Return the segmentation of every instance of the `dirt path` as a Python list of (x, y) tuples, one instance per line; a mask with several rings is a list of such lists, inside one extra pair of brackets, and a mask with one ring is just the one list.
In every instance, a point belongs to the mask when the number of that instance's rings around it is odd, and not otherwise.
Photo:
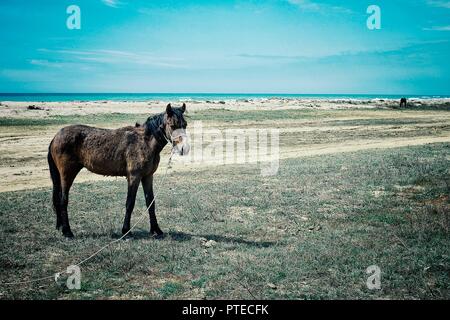
[(353, 141), (346, 143), (326, 145), (328, 144), (314, 146), (300, 150), (295, 149), (282, 151), (280, 159), (297, 158), (329, 154), (351, 152), (375, 149), (402, 148), (400, 147), (415, 146), (436, 143), (446, 143), (450, 142), (450, 135), (446, 136), (438, 137), (427, 137), (410, 139), (396, 138), (380, 140), (367, 140)]
[[(314, 144), (307, 146), (289, 146), (280, 148), (280, 159), (298, 158), (322, 155), (328, 155), (336, 153), (360, 151), (375, 149), (395, 148), (428, 144), (433, 143), (450, 143), (450, 134), (437, 137), (417, 137), (413, 139), (398, 138), (380, 139), (364, 139), (332, 144)], [(44, 187), (50, 187), (51, 184), (46, 160), (46, 152), (34, 152), (40, 160), (33, 159), (29, 161), (22, 159), (21, 163), (13, 164), (6, 166), (0, 166), (0, 192), (14, 191)], [(177, 171), (201, 170), (207, 167), (222, 165), (213, 162), (203, 163), (183, 163), (182, 158), (175, 158), (172, 172)], [(75, 183), (91, 181), (104, 181), (122, 179), (121, 177), (106, 177), (91, 173), (84, 168), (77, 177)], [(158, 173), (164, 172), (168, 157), (169, 147), (162, 152), (161, 163)], [(19, 152), (15, 155), (23, 156), (23, 152)]]
[[(279, 159), (298, 158), (348, 152), (376, 149), (395, 148), (428, 144), (433, 143), (450, 143), (450, 135), (438, 137), (426, 137), (411, 139), (398, 138), (384, 139), (361, 140), (335, 144), (322, 144), (306, 146), (302, 148), (286, 148), (281, 150)], [(39, 163), (16, 166), (0, 167), (0, 175), (2, 178), (0, 182), (0, 192), (23, 190), (51, 186), (47, 164), (40, 160)], [(224, 165), (206, 159), (201, 163), (192, 163), (186, 164), (179, 158), (175, 158), (172, 171), (183, 171), (202, 170), (207, 166), (213, 166)], [(113, 181), (119, 179), (125, 179), (120, 177), (106, 177), (91, 173), (84, 168), (77, 177), (75, 183), (91, 181)], [(164, 151), (158, 173), (164, 172), (168, 157), (168, 153)]]

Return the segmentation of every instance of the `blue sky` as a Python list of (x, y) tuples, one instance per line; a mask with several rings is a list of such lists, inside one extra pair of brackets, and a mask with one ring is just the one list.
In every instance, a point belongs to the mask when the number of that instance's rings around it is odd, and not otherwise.
[[(91, 0), (17, 1), (1, 0), (0, 5), (1, 62), (0, 69), (0, 92), (132, 92), (273, 93), (450, 94), (450, 0), (385, 1), (346, 1), (302, 0), (242, 1), (189, 0), (171, 1)], [(66, 8), (73, 3), (81, 8), (81, 30), (69, 30), (66, 26)], [(367, 7), (373, 3), (381, 8), (381, 30), (370, 30), (366, 27)]]

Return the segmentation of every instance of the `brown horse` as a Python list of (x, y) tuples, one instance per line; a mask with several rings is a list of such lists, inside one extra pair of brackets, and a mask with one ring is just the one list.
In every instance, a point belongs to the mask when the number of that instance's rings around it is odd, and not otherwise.
[(401, 97), (400, 104), (400, 108), (405, 107), (406, 109), (407, 105), (407, 99), (403, 97), (402, 99)]
[(135, 202), (136, 194), (141, 181), (143, 188), (147, 206), (150, 206), (149, 212), (150, 222), (150, 234), (159, 237), (164, 235), (158, 225), (155, 213), (155, 206), (153, 188), (153, 175), (157, 169), (160, 161), (160, 153), (168, 141), (172, 141), (172, 146), (178, 149), (181, 155), (189, 150), (184, 134), (172, 140), (174, 132), (180, 130), (184, 131), (187, 125), (183, 115), (186, 109), (186, 104), (179, 108), (174, 108), (168, 103), (165, 112), (149, 118), (143, 125), (129, 126), (113, 130), (96, 128), (83, 125), (75, 125), (64, 127), (58, 132), (49, 145), (48, 160), (53, 187), (53, 204), (56, 215), (56, 229), (62, 228), (63, 236), (71, 238), (73, 234), (70, 228), (67, 210), (69, 191), (75, 178), (83, 167), (97, 174), (113, 176), (126, 176), (128, 183), (128, 190), (126, 204), (126, 212), (122, 230), (123, 235), (130, 230), (130, 221)]

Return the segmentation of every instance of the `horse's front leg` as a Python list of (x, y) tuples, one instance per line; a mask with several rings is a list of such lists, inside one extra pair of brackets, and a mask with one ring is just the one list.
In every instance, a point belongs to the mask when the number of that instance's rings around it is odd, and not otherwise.
[[(129, 176), (128, 178), (127, 176), (128, 186), (128, 190), (126, 204), (126, 212), (122, 230), (122, 234), (123, 234), (127, 233), (130, 229), (130, 225), (131, 215), (134, 208), (136, 196), (140, 181), (140, 178), (136, 176)], [(131, 236), (131, 232), (127, 234), (129, 235), (127, 236)]]
[(145, 196), (146, 202), (147, 207), (150, 206), (149, 210), (150, 224), (150, 233), (151, 235), (156, 234), (156, 237), (159, 238), (163, 237), (163, 233), (159, 227), (158, 224), (155, 212), (155, 204), (153, 188), (153, 175), (145, 176), (142, 180), (142, 184)]

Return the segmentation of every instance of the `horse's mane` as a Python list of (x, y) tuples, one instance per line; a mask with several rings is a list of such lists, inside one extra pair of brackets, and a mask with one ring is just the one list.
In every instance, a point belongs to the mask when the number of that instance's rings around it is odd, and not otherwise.
[(164, 117), (164, 113), (160, 113), (152, 117), (149, 117), (143, 125), (145, 129), (145, 134), (148, 135), (155, 135), (156, 131), (162, 127)]

